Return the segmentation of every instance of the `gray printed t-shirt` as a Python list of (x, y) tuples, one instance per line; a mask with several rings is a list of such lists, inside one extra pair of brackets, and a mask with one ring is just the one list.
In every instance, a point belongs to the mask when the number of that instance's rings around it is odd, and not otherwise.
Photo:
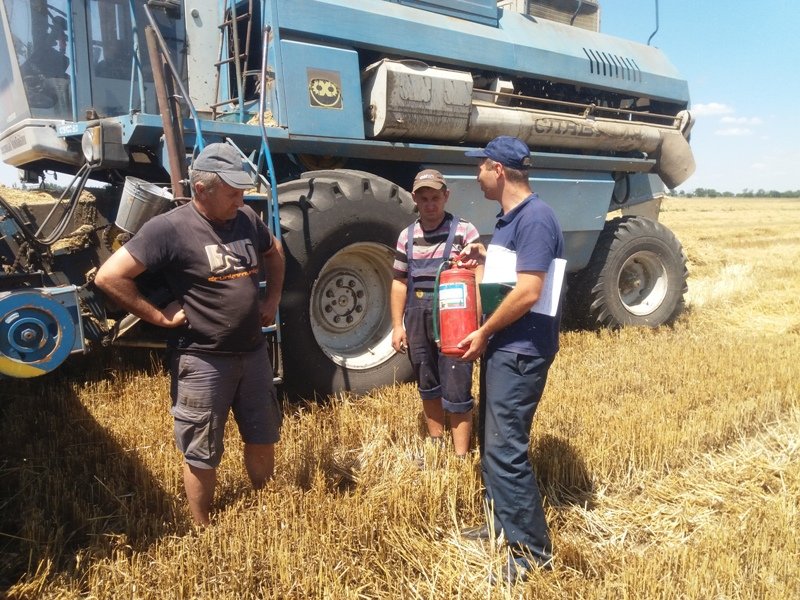
[(221, 225), (210, 222), (190, 202), (169, 212), (153, 218), (125, 245), (126, 250), (150, 271), (163, 274), (174, 296), (183, 306), (189, 325), (169, 330), (169, 346), (200, 352), (243, 352), (256, 349), (263, 343), (259, 307), (259, 256), (271, 247), (273, 238), (265, 223), (247, 205), (239, 209), (235, 218)]

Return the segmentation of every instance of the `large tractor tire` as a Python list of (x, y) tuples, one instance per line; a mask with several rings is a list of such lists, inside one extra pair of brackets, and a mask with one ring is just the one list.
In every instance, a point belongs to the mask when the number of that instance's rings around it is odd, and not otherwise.
[(391, 346), (390, 300), (394, 249), (399, 232), (415, 218), (410, 194), (393, 183), (368, 173), (351, 170), (305, 172), (302, 179), (279, 185), (278, 194), (287, 268), (281, 308), (282, 338), (286, 387), (289, 391), (304, 397), (323, 396), (342, 391), (364, 393), (377, 386), (411, 379), (412, 373), (407, 356), (395, 353)]
[(654, 327), (672, 323), (683, 310), (688, 274), (685, 255), (680, 243), (669, 229), (656, 221), (636, 216), (626, 216), (608, 221), (600, 235), (588, 265), (571, 278), (569, 289), (570, 322), (589, 329), (614, 328), (632, 325)]

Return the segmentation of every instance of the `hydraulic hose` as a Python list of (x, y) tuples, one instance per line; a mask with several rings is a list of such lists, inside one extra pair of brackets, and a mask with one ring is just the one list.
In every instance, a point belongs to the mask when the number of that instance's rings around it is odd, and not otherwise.
[[(279, 242), (281, 238), (277, 180), (275, 174), (275, 170), (270, 149), (264, 117), (264, 113), (266, 109), (266, 76), (268, 53), (268, 45), (271, 32), (271, 25), (266, 25), (263, 30), (260, 77), (259, 106), (259, 123), (261, 135), (261, 153), (265, 157), (272, 190), (271, 199), (271, 228), (274, 235)], [(282, 342), (282, 334), (280, 324), (280, 310), (276, 316), (276, 337), (279, 347)], [(263, 9), (262, 11), (262, 23), (263, 21)]]
[[(75, 211), (81, 194), (84, 189), (92, 169), (88, 164), (84, 164), (78, 171), (69, 184), (64, 190), (59, 198), (41, 224), (35, 234), (36, 241), (46, 246), (50, 246), (62, 236)], [(73, 187), (78, 180), (78, 185), (73, 189), (68, 203), (60, 220), (45, 238), (40, 237), (45, 226), (48, 223), (66, 195)]]
[(451, 260), (444, 260), (441, 265), (437, 268), (434, 285), (432, 315), (434, 339), (435, 343), (438, 345), (441, 340), (439, 322), (439, 285), (441, 272), (450, 266)]
[[(13, 206), (0, 197), (0, 204), (14, 221), (22, 234), (28, 242), (41, 249), (51, 246), (56, 241), (61, 238), (73, 215), (79, 201), (80, 195), (84, 189), (92, 169), (89, 165), (84, 164), (78, 171), (70, 183), (64, 190), (39, 227), (35, 232), (29, 228)], [(64, 210), (64, 214), (46, 237), (40, 237), (45, 226), (52, 217), (66, 195), (72, 188), (77, 180), (78, 184), (71, 193), (69, 202)]]
[(649, 46), (653, 38), (659, 30), (659, 5), (658, 0), (655, 0), (655, 29), (649, 37), (647, 43), (648, 47)]

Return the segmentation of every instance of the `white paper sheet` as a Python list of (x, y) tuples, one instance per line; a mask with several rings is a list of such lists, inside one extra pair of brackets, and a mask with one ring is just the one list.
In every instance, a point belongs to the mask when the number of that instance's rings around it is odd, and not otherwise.
[(566, 265), (567, 261), (561, 258), (555, 258), (551, 263), (545, 278), (543, 288), (537, 301), (530, 310), (533, 312), (548, 315), (552, 317), (556, 315), (563, 285)]
[[(545, 276), (544, 285), (539, 298), (530, 311), (551, 316), (556, 316), (563, 286), (567, 260), (556, 257), (551, 263)], [(516, 253), (504, 247), (497, 245), (488, 245), (484, 273), (483, 283), (505, 283), (513, 285), (517, 282), (516, 259)]]

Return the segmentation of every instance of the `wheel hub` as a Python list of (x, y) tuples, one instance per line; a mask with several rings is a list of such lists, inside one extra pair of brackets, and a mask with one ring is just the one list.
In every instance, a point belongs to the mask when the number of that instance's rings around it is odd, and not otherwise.
[(21, 354), (25, 354), (33, 352), (42, 348), (47, 344), (50, 337), (48, 327), (42, 318), (37, 318), (29, 317), (27, 318), (20, 318), (13, 322), (8, 328), (8, 342), (9, 346)]
[(365, 313), (365, 307), (366, 295), (364, 282), (352, 274), (344, 274), (340, 277), (331, 278), (324, 287), (323, 316), (326, 324), (333, 329), (344, 329), (356, 325), (362, 320)]
[(618, 282), (619, 297), (625, 308), (633, 314), (639, 316), (647, 315), (657, 310), (666, 296), (668, 288), (668, 276), (665, 264), (656, 253), (649, 251), (642, 251), (633, 254), (627, 258), (620, 271)]

